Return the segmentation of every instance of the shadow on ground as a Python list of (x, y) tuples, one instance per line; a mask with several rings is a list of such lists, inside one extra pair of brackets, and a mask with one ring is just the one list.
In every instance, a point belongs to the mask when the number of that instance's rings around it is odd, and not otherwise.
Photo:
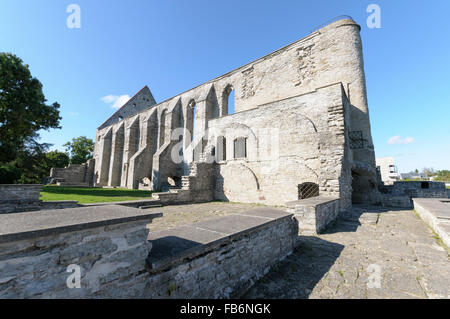
[(355, 232), (363, 222), (376, 224), (379, 218), (382, 214), (394, 211), (400, 211), (408, 208), (396, 208), (377, 206), (355, 205), (350, 210), (340, 213), (339, 218), (331, 225), (324, 230), (321, 234), (331, 234), (345, 232)]
[(259, 298), (306, 299), (310, 294), (316, 285), (329, 270), (339, 256), (345, 246), (334, 243), (312, 236), (299, 236), (297, 245), (292, 254), (282, 262), (276, 266), (242, 297), (245, 298)]
[[(340, 256), (345, 246), (337, 243), (331, 242), (315, 236), (299, 236), (296, 248), (290, 256), (271, 269), (271, 271), (256, 283), (242, 298), (306, 299), (310, 296), (316, 286), (329, 271)], [(377, 206), (364, 206), (354, 205), (352, 209), (341, 214), (338, 219), (323, 232), (325, 234), (331, 234), (345, 232), (356, 232), (359, 226), (363, 224), (377, 224), (381, 215), (385, 213), (391, 212), (396, 209)]]

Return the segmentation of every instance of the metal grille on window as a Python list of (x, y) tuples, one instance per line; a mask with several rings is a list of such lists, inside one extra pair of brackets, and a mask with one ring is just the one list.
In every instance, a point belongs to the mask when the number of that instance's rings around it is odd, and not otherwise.
[(309, 182), (308, 182), (298, 185), (298, 195), (299, 199), (304, 199), (308, 198), (315, 197), (319, 196), (319, 188), (318, 184), (313, 183)]
[(351, 131), (349, 132), (350, 148), (353, 149), (359, 149), (364, 148), (364, 142), (363, 138), (362, 131)]

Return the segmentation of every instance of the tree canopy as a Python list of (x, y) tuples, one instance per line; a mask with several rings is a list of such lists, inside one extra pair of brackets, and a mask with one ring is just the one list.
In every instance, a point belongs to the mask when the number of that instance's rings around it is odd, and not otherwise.
[(46, 104), (47, 101), (42, 90), (42, 85), (40, 81), (31, 75), (28, 65), (24, 64), (22, 60), (14, 54), (8, 53), (0, 53), (0, 163), (6, 163), (16, 159), (20, 152), (29, 144), (37, 140), (39, 136), (37, 132), (43, 129), (60, 128), (59, 123), (61, 119), (59, 112), (60, 105), (56, 102), (50, 105)]
[(93, 157), (94, 145), (93, 140), (85, 136), (81, 136), (76, 138), (73, 138), (71, 142), (67, 142), (64, 146), (66, 150), (70, 155), (70, 164), (80, 164), (84, 163), (89, 159)]

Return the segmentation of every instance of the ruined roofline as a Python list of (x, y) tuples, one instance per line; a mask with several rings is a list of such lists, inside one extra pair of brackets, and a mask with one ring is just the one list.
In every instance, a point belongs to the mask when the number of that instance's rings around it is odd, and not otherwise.
[[(157, 107), (164, 103), (168, 102), (182, 95), (198, 88), (205, 85), (211, 84), (236, 72), (239, 72), (239, 70), (246, 69), (255, 64), (264, 61), (277, 55), (289, 48), (297, 44), (307, 40), (313, 37), (322, 32), (342, 26), (347, 25), (354, 25), (361, 29), (360, 25), (355, 22), (351, 17), (345, 15), (345, 18), (332, 22), (312, 32), (306, 36), (295, 41), (261, 57), (250, 62), (242, 66), (236, 68), (224, 74), (200, 84), (187, 90), (181, 92), (176, 95), (166, 99), (156, 104), (150, 106), (144, 109), (138, 113), (144, 112), (150, 109), (150, 108)], [(102, 125), (97, 128), (97, 131), (106, 127)], [(135, 114), (126, 118), (130, 118), (137, 114)], [(104, 124), (107, 122), (106, 120)]]
[[(240, 113), (250, 112), (262, 107), (275, 103), (299, 97), (304, 96), (315, 93), (322, 89), (335, 86), (340, 85), (342, 92), (342, 97), (348, 100), (348, 97), (342, 82), (335, 82), (329, 84), (314, 88), (307, 92), (302, 93), (272, 101), (270, 102), (259, 104), (254, 108), (245, 110), (231, 114), (224, 115), (219, 118), (222, 118), (232, 116), (236, 114), (242, 114)], [(213, 118), (215, 119), (211, 119), (211, 120), (215, 120), (218, 118)]]
[[(156, 102), (150, 89), (146, 84), (142, 89), (141, 89), (135, 94), (125, 103), (110, 116), (99, 126), (98, 125), (97, 130), (100, 130), (108, 126), (115, 124), (115, 123), (109, 124), (111, 125), (106, 125), (109, 120), (114, 117), (125, 107), (131, 103), (138, 96), (143, 93), (147, 91), (155, 103), (148, 108), (158, 105)], [(147, 107), (139, 112), (138, 113), (148, 109)], [(136, 114), (129, 116), (123, 118), (128, 118), (133, 116)]]
[[(314, 88), (309, 91), (291, 96), (275, 100), (274, 100), (270, 102), (259, 104), (254, 108), (245, 110), (231, 114), (227, 114), (220, 117), (221, 118), (232, 116), (243, 113), (254, 111), (259, 108), (275, 103), (307, 95), (317, 93), (319, 90), (339, 85), (341, 89), (342, 93), (342, 97), (348, 100), (348, 97), (343, 84), (342, 82), (336, 82)], [(214, 119), (209, 119), (212, 121), (218, 119), (216, 118), (212, 118)], [(128, 117), (131, 118), (137, 115), (136, 113), (135, 115)], [(112, 126), (118, 123), (113, 123), (115, 124), (111, 124), (111, 127)], [(146, 110), (142, 111), (143, 112)]]

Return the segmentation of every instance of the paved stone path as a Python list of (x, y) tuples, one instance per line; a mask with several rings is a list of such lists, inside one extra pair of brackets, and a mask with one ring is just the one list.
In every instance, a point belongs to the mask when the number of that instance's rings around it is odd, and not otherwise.
[[(450, 268), (449, 253), (436, 238), (430, 228), (411, 210), (390, 211), (379, 207), (355, 207), (319, 236), (299, 236), (299, 244), (294, 253), (270, 272), (248, 291), (245, 298), (450, 298)], [(149, 209), (164, 213), (164, 218), (155, 219), (150, 226), (150, 231), (164, 230), (203, 220), (243, 212), (257, 205), (213, 202), (212, 203), (170, 206)], [(376, 289), (376, 270), (380, 271), (380, 287)]]
[[(292, 255), (270, 272), (248, 291), (246, 298), (450, 298), (450, 266), (448, 249), (443, 246), (424, 222), (412, 211), (389, 211), (378, 208), (355, 207), (327, 230), (325, 234), (315, 237), (299, 237), (299, 245)], [(376, 280), (379, 269), (379, 289)]]

